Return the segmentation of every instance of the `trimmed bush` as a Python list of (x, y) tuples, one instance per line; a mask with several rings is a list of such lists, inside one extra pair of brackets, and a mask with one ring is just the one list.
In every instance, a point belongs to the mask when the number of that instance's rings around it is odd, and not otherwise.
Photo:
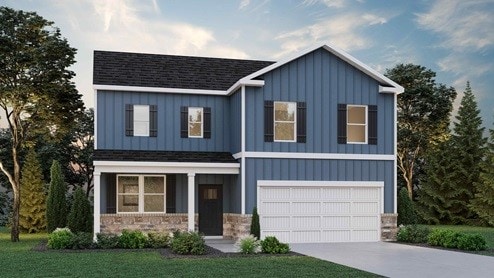
[(68, 228), (58, 228), (48, 235), (48, 247), (52, 249), (66, 249), (70, 247), (71, 245), (72, 239), (74, 235)]
[(407, 226), (400, 226), (400, 228), (397, 235), (397, 240), (401, 242), (420, 243), (427, 243), (430, 230), (428, 227), (415, 225), (409, 225)]
[(118, 248), (119, 238), (119, 236), (114, 234), (108, 234), (98, 233), (97, 236), (97, 242), (96, 246), (99, 248), (104, 249), (109, 249)]
[(91, 207), (90, 203), (85, 194), (82, 187), (78, 187), (74, 194), (74, 201), (71, 207), (67, 222), (68, 227), (74, 232), (91, 232), (93, 227), (92, 226), (92, 220)]
[(253, 254), (261, 252), (260, 247), (260, 242), (256, 237), (252, 235), (248, 235), (237, 240), (235, 244), (240, 253), (245, 254)]
[(486, 241), (482, 235), (478, 234), (462, 234), (458, 239), (458, 243), (457, 245), (458, 249), (464, 250), (475, 251), (486, 250), (487, 246)]
[(398, 199), (398, 220), (397, 218), (398, 225), (406, 225), (417, 224), (418, 220), (418, 218), (415, 207), (413, 201), (409, 198), (408, 193), (407, 187), (403, 187), (399, 192)]
[(174, 253), (184, 255), (200, 255), (205, 254), (205, 242), (203, 236), (196, 232), (180, 232), (178, 231), (174, 233), (173, 238), (171, 242), (171, 249)]
[(279, 240), (274, 236), (269, 236), (267, 237), (261, 241), (261, 245), (262, 251), (263, 253), (274, 254), (284, 254), (289, 253), (290, 249), (288, 244), (279, 242)]
[(118, 247), (126, 249), (141, 249), (147, 247), (148, 239), (146, 235), (142, 232), (137, 230), (135, 231), (123, 230), (121, 235), (119, 236), (118, 241)]
[(46, 218), (47, 222), (47, 228), (48, 232), (52, 232), (57, 228), (65, 227), (67, 222), (67, 215), (68, 213), (66, 195), (67, 189), (62, 172), (60, 164), (57, 160), (53, 160), (50, 175), (51, 179), (48, 193), (47, 202)]
[(73, 235), (70, 242), (70, 246), (69, 247), (73, 249), (88, 249), (96, 247), (93, 241), (93, 237), (91, 233), (83, 232), (78, 232)]
[(148, 246), (152, 248), (165, 248), (169, 246), (170, 244), (171, 238), (169, 234), (167, 233), (150, 232), (149, 234), (148, 232)]
[(260, 237), (260, 225), (258, 212), (256, 207), (254, 207), (253, 210), (251, 223), (250, 232), (253, 236), (259, 239)]

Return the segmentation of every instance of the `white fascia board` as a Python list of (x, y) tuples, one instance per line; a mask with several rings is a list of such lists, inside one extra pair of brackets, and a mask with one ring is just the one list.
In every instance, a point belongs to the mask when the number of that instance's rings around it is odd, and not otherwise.
[(392, 87), (387, 87), (379, 85), (379, 92), (382, 93), (387, 93), (400, 94), (404, 92), (404, 88), (400, 86), (400, 88)]
[(294, 187), (300, 186), (307, 187), (313, 186), (314, 187), (372, 187), (376, 187), (380, 188), (384, 187), (384, 181), (333, 181), (335, 180), (329, 181), (318, 181), (284, 180), (257, 180), (257, 187), (267, 186)]
[(203, 174), (239, 174), (240, 163), (196, 163), (174, 162), (144, 162), (122, 161), (94, 161), (95, 171), (97, 173), (173, 173), (181, 173), (186, 174), (190, 173)]
[(325, 159), (338, 160), (368, 160), (387, 161), (391, 161), (395, 160), (396, 156), (391, 154), (390, 155), (384, 154), (355, 154), (333, 153), (311, 153), (289, 152), (240, 152), (232, 155), (236, 160), (242, 157), (249, 158), (264, 158), (287, 159), (317, 159), (321, 160)]
[(371, 68), (346, 52), (334, 46), (327, 44), (322, 44), (310, 48), (288, 57), (262, 69), (247, 76), (241, 79), (247, 79), (251, 80), (257, 77), (275, 69), (298, 58), (303, 56), (313, 51), (322, 47), (326, 50), (357, 68), (381, 83), (383, 83), (395, 88), (395, 93), (399, 94), (403, 92), (404, 88), (395, 82), (388, 78), (382, 74)]
[(191, 89), (171, 88), (149, 87), (128, 86), (108, 85), (93, 85), (93, 90), (108, 91), (123, 91), (142, 92), (165, 93), (189, 94), (210, 95), (215, 95), (226, 96), (229, 92), (222, 90), (211, 90)]
[(264, 86), (265, 82), (264, 80), (253, 80), (242, 78), (233, 85), (226, 91), (228, 96), (232, 94), (238, 89), (242, 86), (249, 86), (256, 87), (260, 87)]

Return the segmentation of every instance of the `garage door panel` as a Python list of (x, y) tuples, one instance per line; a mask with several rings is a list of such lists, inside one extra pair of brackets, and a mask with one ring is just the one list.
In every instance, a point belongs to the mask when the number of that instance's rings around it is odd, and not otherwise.
[(378, 221), (377, 223), (378, 217), (376, 216), (353, 216), (352, 219), (352, 227), (355, 228), (377, 228), (378, 224)]
[(321, 225), (321, 217), (319, 216), (293, 216), (291, 220), (292, 226), (291, 224), (291, 229), (295, 230), (302, 229), (318, 229)]
[(265, 201), (267, 202), (263, 202), (261, 206), (260, 211), (263, 215), (272, 215), (270, 214), (279, 215), (284, 215), (282, 214), (290, 215), (290, 209), (291, 205), (290, 202), (269, 202)]
[(365, 188), (353, 188), (352, 191), (352, 197), (350, 197), (354, 200), (358, 200), (367, 199), (378, 200), (380, 196), (379, 195), (379, 191), (374, 188), (367, 188), (363, 187)]
[(260, 224), (263, 229), (270, 230), (279, 230), (277, 229), (284, 230), (289, 230), (290, 228), (290, 216), (262, 216), (260, 219)]
[(293, 215), (300, 215), (315, 214), (319, 215), (320, 213), (320, 202), (293, 202), (291, 205), (291, 211)]
[(291, 190), (291, 194), (292, 200), (308, 200), (306, 199), (313, 200), (319, 200), (321, 193), (320, 188), (306, 187), (307, 188), (301, 187), (299, 188), (292, 188)]
[(322, 188), (321, 191), (321, 199), (324, 200), (329, 200), (327, 199), (336, 200), (349, 200), (351, 197), (351, 189), (349, 188)]
[(349, 216), (323, 216), (323, 219), (321, 227), (324, 229), (329, 229), (333, 228), (335, 229), (350, 228), (351, 226), (351, 217)]
[(296, 230), (291, 232), (291, 242), (294, 243), (317, 242), (320, 242), (320, 231), (314, 231), (308, 230), (296, 231)]
[(321, 242), (347, 242), (351, 241), (351, 234), (350, 230), (323, 230), (321, 234)]
[(324, 214), (347, 214), (351, 213), (351, 209), (350, 202), (322, 202), (321, 207), (321, 213)]
[(354, 202), (352, 206), (352, 213), (363, 214), (370, 214), (374, 215), (379, 212), (379, 203), (377, 202)]
[(262, 188), (261, 189), (261, 195), (264, 200), (285, 200), (290, 199), (290, 188), (266, 187)]

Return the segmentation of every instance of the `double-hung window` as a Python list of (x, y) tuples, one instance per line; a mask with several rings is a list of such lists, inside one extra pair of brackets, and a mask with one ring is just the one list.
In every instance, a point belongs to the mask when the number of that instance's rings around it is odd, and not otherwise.
[(291, 142), (296, 142), (296, 127), (297, 121), (296, 123), (297, 115), (296, 117), (297, 106), (297, 102), (274, 102), (274, 141)]
[(180, 112), (181, 113), (180, 120), (180, 138), (203, 138), (207, 139), (211, 138), (212, 125), (211, 112), (211, 107), (194, 107), (182, 106)]
[(378, 139), (377, 137), (378, 133), (378, 110), (376, 105), (366, 105), (344, 104), (338, 104), (337, 123), (337, 136), (338, 144), (362, 144), (377, 145)]
[(201, 107), (188, 107), (188, 137), (191, 138), (203, 138), (203, 108)]
[(117, 213), (162, 213), (166, 212), (166, 176), (144, 175), (117, 175)]
[(367, 142), (367, 106), (355, 105), (347, 105), (347, 143), (366, 144)]
[(134, 105), (134, 119), (133, 124), (134, 136), (149, 136), (149, 106), (147, 105)]
[(127, 104), (125, 108), (125, 135), (128, 136), (155, 137), (157, 137), (157, 128), (158, 122), (157, 118), (158, 116), (157, 105), (141, 105)]

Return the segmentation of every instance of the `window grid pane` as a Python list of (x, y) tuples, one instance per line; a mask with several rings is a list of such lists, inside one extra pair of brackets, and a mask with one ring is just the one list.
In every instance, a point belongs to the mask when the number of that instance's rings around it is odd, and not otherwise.
[(134, 136), (149, 136), (149, 106), (147, 105), (134, 105), (134, 121), (133, 125), (134, 129)]
[(274, 102), (274, 141), (295, 141), (296, 111), (296, 102)]
[(189, 137), (203, 137), (203, 121), (202, 123), (203, 115), (203, 108), (192, 107), (188, 107), (188, 127)]
[(366, 143), (367, 139), (366, 129), (367, 123), (366, 124), (367, 119), (366, 114), (367, 106), (353, 106), (349, 105), (347, 108), (347, 142), (352, 143)]
[(117, 176), (117, 202), (118, 212), (128, 213), (137, 212), (165, 212), (165, 200), (166, 196), (165, 187), (165, 176)]

